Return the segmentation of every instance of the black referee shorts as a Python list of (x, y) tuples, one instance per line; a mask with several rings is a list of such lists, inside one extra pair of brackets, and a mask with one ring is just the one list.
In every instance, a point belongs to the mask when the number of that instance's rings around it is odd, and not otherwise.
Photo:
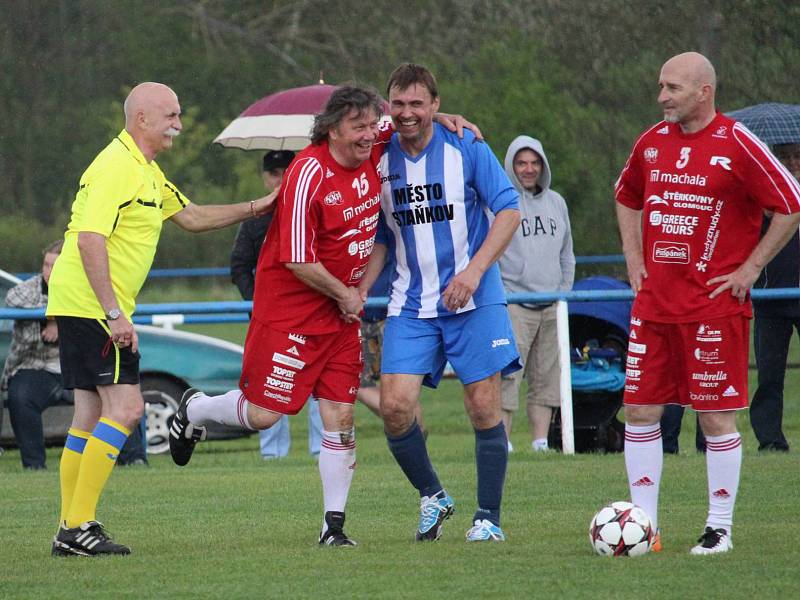
[(139, 352), (133, 353), (130, 346), (119, 348), (112, 342), (110, 330), (105, 320), (62, 316), (57, 316), (61, 371), (63, 383), (66, 389), (74, 389), (95, 390), (98, 385), (127, 384), (139, 384)]

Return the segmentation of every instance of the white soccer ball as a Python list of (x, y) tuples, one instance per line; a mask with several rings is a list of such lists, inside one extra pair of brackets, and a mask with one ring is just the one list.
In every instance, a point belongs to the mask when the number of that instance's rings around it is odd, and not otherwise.
[(618, 501), (605, 506), (598, 511), (592, 520), (589, 527), (589, 539), (593, 549), (600, 555), (609, 556), (640, 556), (645, 554), (650, 550), (655, 534), (649, 517), (643, 509), (629, 502)]

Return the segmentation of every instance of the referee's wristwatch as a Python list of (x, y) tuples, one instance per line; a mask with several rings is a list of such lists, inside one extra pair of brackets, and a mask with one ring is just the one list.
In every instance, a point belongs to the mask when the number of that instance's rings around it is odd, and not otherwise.
[(117, 308), (113, 308), (106, 313), (105, 314), (106, 319), (111, 321), (119, 319), (121, 315), (121, 311)]

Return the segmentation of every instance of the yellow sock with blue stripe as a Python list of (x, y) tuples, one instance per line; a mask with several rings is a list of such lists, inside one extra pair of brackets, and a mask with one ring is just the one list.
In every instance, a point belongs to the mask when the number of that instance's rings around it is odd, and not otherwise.
[(63, 522), (66, 518), (68, 513), (76, 485), (82, 457), (85, 446), (91, 434), (71, 427), (68, 431), (67, 437), (60, 461), (60, 471), (61, 509), (59, 523)]
[(84, 448), (74, 492), (66, 518), (66, 524), (68, 528), (73, 528), (87, 521), (95, 520), (96, 507), (103, 490), (116, 462), (120, 450), (130, 434), (130, 430), (121, 425), (103, 416), (98, 422)]

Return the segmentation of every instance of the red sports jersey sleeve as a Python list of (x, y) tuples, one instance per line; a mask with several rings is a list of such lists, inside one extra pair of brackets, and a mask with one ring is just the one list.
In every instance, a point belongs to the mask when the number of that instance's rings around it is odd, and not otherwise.
[(616, 201), (632, 209), (643, 211), (643, 253), (648, 276), (636, 298), (634, 309), (641, 318), (662, 322), (685, 322), (740, 313), (751, 314), (750, 302), (742, 305), (727, 291), (711, 301), (708, 297), (714, 286), (705, 284), (710, 279), (733, 272), (745, 261), (758, 243), (764, 208), (786, 214), (800, 211), (800, 186), (758, 139), (742, 125), (719, 113), (707, 127), (693, 134), (684, 134), (677, 124), (662, 122), (645, 132), (637, 141), (615, 187)]
[(284, 217), (280, 221), (280, 242), (279, 262), (304, 263), (316, 262), (316, 230), (318, 226), (318, 212), (315, 206), (315, 201), (324, 177), (323, 167), (315, 156), (303, 156), (292, 162), (283, 179), (281, 192), (278, 201)]
[(733, 137), (737, 141), (744, 156), (749, 156), (750, 160), (742, 159), (743, 168), (740, 179), (747, 189), (750, 196), (764, 208), (782, 214), (789, 214), (797, 212), (798, 196), (800, 192), (800, 184), (760, 140), (741, 123), (736, 122), (733, 127)]

